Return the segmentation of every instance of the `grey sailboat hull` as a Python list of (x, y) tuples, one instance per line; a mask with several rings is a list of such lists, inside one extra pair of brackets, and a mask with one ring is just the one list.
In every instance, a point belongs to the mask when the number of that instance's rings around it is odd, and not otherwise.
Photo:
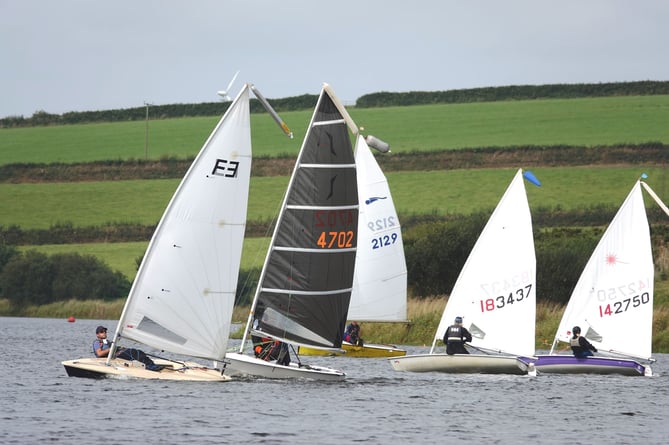
[(512, 356), (470, 354), (454, 355), (440, 354), (422, 354), (418, 355), (409, 355), (402, 357), (396, 357), (388, 359), (395, 371), (424, 372), (463, 373), (498, 374), (512, 374), (523, 375), (532, 371), (532, 366), (527, 359)]

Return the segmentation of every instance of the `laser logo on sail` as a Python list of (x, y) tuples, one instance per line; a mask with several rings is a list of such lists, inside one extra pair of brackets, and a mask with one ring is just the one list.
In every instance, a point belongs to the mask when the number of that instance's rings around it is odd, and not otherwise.
[(365, 204), (369, 205), (379, 200), (383, 199), (387, 199), (387, 197), (371, 197), (365, 200)]

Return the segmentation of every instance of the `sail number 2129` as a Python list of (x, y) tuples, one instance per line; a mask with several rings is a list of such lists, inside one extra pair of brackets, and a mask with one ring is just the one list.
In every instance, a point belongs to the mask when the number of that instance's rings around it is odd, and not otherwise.
[(337, 248), (353, 248), (354, 231), (331, 231), (327, 232), (323, 231), (318, 238), (317, 245), (324, 249)]

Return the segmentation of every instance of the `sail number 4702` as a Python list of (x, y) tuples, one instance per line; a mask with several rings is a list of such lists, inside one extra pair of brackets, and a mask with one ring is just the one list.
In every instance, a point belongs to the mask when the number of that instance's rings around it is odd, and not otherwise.
[(504, 307), (521, 301), (529, 297), (532, 286), (531, 284), (511, 292), (507, 295), (502, 295), (495, 298), (489, 298), (485, 300), (480, 300), (481, 312), (491, 311), (495, 309), (500, 309)]
[(352, 248), (353, 246), (354, 231), (331, 231), (327, 232), (323, 231), (318, 238), (317, 245), (324, 249), (339, 248)]
[(645, 292), (631, 298), (627, 298), (621, 301), (615, 302), (612, 304), (606, 304), (605, 306), (599, 305), (599, 311), (600, 317), (608, 316), (616, 314), (620, 314), (625, 312), (629, 309), (631, 304), (632, 308), (636, 308), (643, 304), (646, 304), (650, 302), (650, 298), (649, 293)]

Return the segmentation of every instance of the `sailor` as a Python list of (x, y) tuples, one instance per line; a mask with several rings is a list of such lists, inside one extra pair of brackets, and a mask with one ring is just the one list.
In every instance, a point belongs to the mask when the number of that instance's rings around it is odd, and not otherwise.
[(343, 336), (343, 340), (353, 345), (362, 346), (364, 343), (362, 338), (360, 338), (360, 333), (361, 329), (359, 323), (353, 320), (346, 328)]
[(574, 356), (578, 358), (584, 358), (589, 356), (593, 356), (593, 352), (597, 352), (597, 350), (585, 337), (581, 336), (581, 328), (578, 326), (574, 326), (572, 330), (573, 335), (570, 341), (570, 345)]
[(99, 325), (96, 329), (96, 339), (93, 343), (93, 351), (96, 357), (105, 357), (109, 354), (109, 350), (111, 346), (111, 342), (107, 340), (107, 328)]
[(454, 324), (448, 327), (444, 336), (443, 341), (447, 346), (446, 351), (448, 355), (461, 354), (470, 354), (465, 347), (465, 342), (472, 342), (472, 337), (469, 331), (462, 325), (463, 321), (463, 317), (457, 316), (455, 319)]
[[(146, 369), (158, 372), (165, 367), (162, 365), (157, 365), (142, 351), (138, 349), (117, 347), (115, 357), (131, 361), (139, 361), (144, 363)], [(97, 358), (107, 357), (109, 354), (112, 342), (107, 339), (107, 328), (103, 326), (98, 326), (96, 329), (96, 339), (93, 343), (93, 352)]]
[[(288, 345), (277, 340), (274, 340), (269, 337), (262, 337), (252, 334), (252, 339), (255, 357), (266, 361), (275, 360), (281, 365), (288, 366), (291, 360)], [(257, 334), (258, 330), (259, 324), (258, 318), (255, 318), (253, 322), (253, 332)]]

